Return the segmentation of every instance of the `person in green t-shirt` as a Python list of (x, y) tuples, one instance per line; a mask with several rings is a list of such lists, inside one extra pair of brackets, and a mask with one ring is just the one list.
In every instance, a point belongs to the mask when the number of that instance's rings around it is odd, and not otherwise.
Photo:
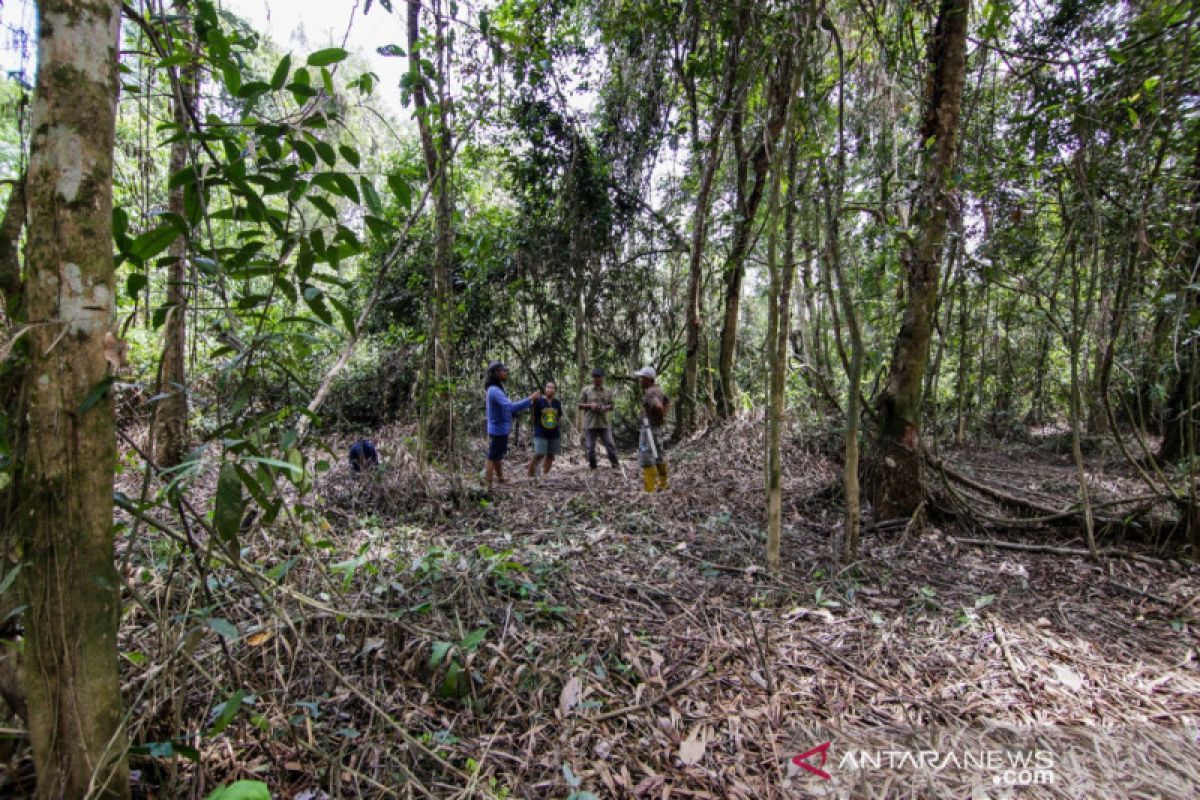
[(596, 446), (597, 437), (603, 442), (609, 461), (614, 468), (618, 466), (618, 457), (607, 415), (615, 406), (613, 392), (604, 385), (604, 371), (597, 367), (592, 370), (593, 384), (582, 391), (578, 405), (584, 412), (584, 446), (590, 469), (597, 469)]

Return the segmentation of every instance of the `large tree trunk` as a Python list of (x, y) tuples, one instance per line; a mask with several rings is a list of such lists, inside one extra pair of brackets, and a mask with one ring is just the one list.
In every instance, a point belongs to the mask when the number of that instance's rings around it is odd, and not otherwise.
[[(452, 405), (449, 384), (452, 359), (450, 283), (453, 264), (453, 198), (451, 193), (449, 164), (452, 151), (447, 82), (448, 56), (444, 17), (434, 8), (436, 22), (435, 55), (438, 78), (437, 108), (431, 109), (428, 102), (426, 80), (420, 69), (420, 0), (409, 0), (407, 26), (411, 85), (426, 172), (434, 201), (435, 223), (435, 254), (430, 302), (431, 331), (427, 344), (423, 393), (425, 440), (430, 449), (447, 450), (453, 443)], [(436, 138), (433, 127), (435, 120), (437, 124)]]
[(114, 567), (112, 497), (116, 452), (112, 401), (103, 384), (107, 380), (106, 341), (113, 342), (115, 285), (111, 235), (112, 177), (120, 4), (112, 0), (44, 0), (38, 3), (38, 76), (33, 106), (27, 192), (28, 211), (26, 321), (35, 326), (28, 334), (25, 424), (20, 439), (16, 521), (27, 566), (21, 575), (26, 604), (24, 686), (29, 708), (28, 726), (38, 780), (37, 793), (41, 798), (129, 797), (116, 638), (120, 607), (119, 581)]
[[(744, 191), (746, 166), (744, 158), (739, 157), (738, 206), (731, 249), (725, 272), (724, 311), (718, 362), (717, 411), (720, 419), (729, 419), (736, 411), (736, 389), (733, 374), (746, 257), (749, 252), (755, 217), (766, 187), (776, 146), (784, 127), (791, 87), (793, 53), (786, 51), (780, 54), (777, 71), (768, 88), (769, 116), (757, 146), (753, 149), (750, 161), (754, 171), (754, 180), (748, 194)], [(734, 116), (734, 138), (740, 156), (740, 112)]]
[(886, 382), (878, 401), (879, 431), (867, 464), (867, 493), (880, 519), (913, 514), (924, 498), (920, 431), (923, 381), (931, 335), (931, 317), (935, 306), (941, 257), (948, 219), (948, 184), (954, 163), (965, 68), (968, 0), (940, 0), (938, 16), (929, 44), (931, 68), (926, 87), (927, 106), (919, 134), (924, 162), (915, 215), (916, 236), (903, 253), (907, 274), (907, 302)]
[[(188, 447), (188, 403), (186, 391), (186, 327), (188, 288), (186, 277), (187, 237), (181, 236), (172, 243), (168, 251), (169, 260), (166, 296), (167, 314), (160, 367), (155, 395), (161, 398), (156, 411), (155, 457), (159, 467), (174, 467), (182, 462)], [(190, 128), (189, 111), (195, 96), (196, 66), (188, 63), (181, 69), (172, 100), (173, 117), (180, 133), (171, 146), (168, 175), (173, 176), (187, 165), (189, 140), (180, 134)], [(180, 184), (170, 189), (168, 195), (168, 211), (185, 219), (184, 186)], [(192, 38), (186, 0), (175, 0), (174, 7), (180, 21), (181, 33), (190, 47)]]

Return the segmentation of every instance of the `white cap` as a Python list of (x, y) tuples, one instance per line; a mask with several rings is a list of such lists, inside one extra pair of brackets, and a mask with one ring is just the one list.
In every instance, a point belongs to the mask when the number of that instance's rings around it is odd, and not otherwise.
[(651, 366), (645, 366), (634, 373), (634, 377), (642, 377), (654, 380), (656, 377), (656, 370)]

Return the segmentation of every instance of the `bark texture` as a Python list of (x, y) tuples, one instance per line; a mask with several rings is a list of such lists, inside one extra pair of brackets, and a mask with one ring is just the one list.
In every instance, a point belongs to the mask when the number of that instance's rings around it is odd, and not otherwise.
[(112, 497), (116, 452), (112, 400), (106, 389), (105, 341), (113, 336), (114, 288), (111, 229), (113, 148), (117, 91), (117, 62), (120, 4), (112, 0), (46, 0), (38, 3), (38, 73), (33, 110), (27, 190), (28, 218), (25, 303), (29, 331), (25, 426), (20, 435), (15, 517), (26, 565), (20, 576), (27, 606), (23, 682), (29, 710), (28, 726), (41, 798), (129, 797), (116, 640), (120, 606), (119, 585), (114, 567)]
[(742, 289), (745, 273), (745, 259), (750, 249), (755, 218), (767, 186), (773, 157), (785, 124), (792, 83), (793, 55), (789, 50), (780, 55), (778, 66), (768, 88), (769, 106), (768, 119), (757, 144), (751, 152), (749, 161), (754, 173), (754, 179), (747, 192), (745, 171), (747, 165), (741, 149), (741, 109), (733, 115), (735, 151), (739, 154), (738, 173), (738, 208), (730, 253), (725, 272), (724, 312), (718, 361), (717, 412), (721, 419), (731, 418), (736, 410), (736, 387), (733, 374)]
[(423, 156), (434, 202), (435, 222), (435, 256), (432, 273), (430, 305), (431, 326), (425, 365), (424, 398), (429, 412), (422, 417), (425, 422), (425, 438), (429, 448), (445, 450), (451, 446), (453, 438), (452, 409), (449, 385), (452, 356), (450, 334), (450, 287), (454, 244), (453, 221), (454, 209), (450, 183), (449, 164), (452, 143), (449, 121), (449, 99), (446, 91), (447, 45), (443, 19), (437, 7), (433, 9), (437, 25), (434, 54), (438, 71), (438, 92), (435, 105), (430, 106), (427, 80), (421, 71), (420, 40), (421, 0), (408, 0), (407, 31), (411, 85)]
[(924, 499), (921, 447), (921, 419), (923, 379), (927, 362), (950, 199), (949, 183), (955, 159), (965, 68), (968, 0), (940, 0), (937, 19), (929, 41), (930, 72), (926, 84), (926, 108), (919, 134), (923, 150), (922, 174), (913, 223), (917, 233), (902, 255), (906, 270), (906, 305), (886, 381), (878, 400), (879, 431), (867, 462), (866, 491), (880, 519), (912, 515)]
[[(181, 236), (172, 243), (168, 251), (169, 259), (166, 295), (167, 314), (158, 384), (155, 394), (161, 398), (156, 413), (157, 429), (155, 443), (157, 464), (161, 467), (172, 467), (181, 463), (188, 450), (188, 403), (186, 391), (186, 327), (188, 292), (186, 277), (187, 237)], [(179, 74), (172, 103), (174, 121), (181, 132), (189, 127), (189, 111), (195, 96), (196, 70), (194, 65), (185, 65)], [(171, 144), (168, 175), (172, 176), (184, 168), (188, 160), (188, 138), (181, 136)], [(180, 185), (168, 190), (168, 211), (185, 219), (184, 187)], [(192, 40), (186, 0), (175, 0), (174, 5), (185, 39)]]

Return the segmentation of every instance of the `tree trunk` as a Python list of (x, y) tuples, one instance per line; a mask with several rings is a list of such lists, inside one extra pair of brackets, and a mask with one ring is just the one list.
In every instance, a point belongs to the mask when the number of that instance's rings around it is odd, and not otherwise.
[[(1195, 336), (1190, 336), (1178, 358), (1179, 367), (1164, 413), (1164, 433), (1158, 456), (1162, 461), (1176, 461), (1196, 446), (1195, 438), (1200, 430), (1199, 410), (1190, 398), (1200, 395), (1200, 366), (1197, 362), (1197, 345)], [(1197, 136), (1197, 148), (1194, 155), (1192, 205), (1190, 222), (1192, 235), (1178, 258), (1177, 276), (1179, 297), (1184, 309), (1181, 317), (1185, 320), (1200, 307), (1200, 292), (1193, 288), (1200, 275), (1200, 136)], [(1176, 327), (1188, 328), (1191, 323)]]
[(129, 797), (116, 639), (120, 608), (119, 581), (114, 567), (112, 498), (116, 451), (112, 400), (107, 390), (106, 340), (112, 343), (115, 288), (111, 232), (113, 151), (118, 84), (117, 67), (120, 4), (112, 0), (44, 0), (38, 3), (38, 76), (33, 106), (27, 196), (28, 209), (26, 321), (35, 326), (28, 335), (27, 411), (20, 437), (17, 524), (26, 564), (21, 576), (26, 600), (24, 686), (29, 708), (28, 728), (38, 780), (37, 795), (42, 798)]
[(767, 264), (769, 275), (767, 348), (768, 390), (765, 472), (767, 496), (767, 560), (769, 569), (776, 573), (781, 565), (782, 495), (782, 464), (780, 444), (785, 410), (787, 368), (789, 361), (789, 347), (791, 296), (796, 268), (795, 245), (796, 148), (790, 122), (786, 125), (788, 144), (788, 187), (785, 218), (784, 264), (778, 265), (778, 225), (782, 163), (773, 170), (769, 199)]
[[(791, 84), (792, 54), (787, 50), (779, 56), (779, 67), (768, 88), (769, 116), (759, 142), (752, 152), (751, 161), (754, 172), (754, 182), (747, 195), (744, 191), (745, 159), (739, 159), (738, 206), (731, 249), (725, 272), (724, 311), (718, 362), (717, 411), (720, 419), (730, 419), (736, 411), (733, 369), (737, 338), (742, 287), (745, 273), (745, 260), (750, 247), (755, 217), (768, 181), (773, 156), (785, 122)], [(740, 112), (735, 114), (734, 144), (740, 141)]]
[[(685, 364), (680, 385), (675, 436), (681, 439), (696, 429), (696, 412), (700, 392), (699, 371), (702, 324), (701, 308), (701, 290), (703, 282), (703, 253), (707, 238), (708, 219), (712, 203), (712, 188), (721, 160), (722, 136), (735, 88), (741, 36), (749, 6), (742, 6), (736, 18), (735, 34), (727, 46), (726, 68), (722, 91), (712, 119), (709, 140), (706, 146), (692, 222), (692, 234), (689, 256), (685, 348)], [(693, 130), (693, 147), (699, 162), (701, 153), (699, 142), (699, 113), (694, 88), (689, 92)]]
[[(186, 280), (187, 237), (181, 236), (174, 241), (168, 250), (169, 259), (166, 296), (167, 316), (164, 331), (163, 349), (155, 395), (161, 397), (156, 410), (155, 457), (159, 467), (174, 467), (182, 462), (188, 447), (188, 407), (185, 364), (187, 335), (186, 326), (188, 291)], [(182, 133), (190, 127), (188, 110), (194, 101), (196, 78), (196, 65), (189, 63), (181, 69), (172, 101), (174, 121), (180, 132), (170, 148), (168, 179), (187, 165), (189, 141)], [(180, 184), (170, 189), (168, 195), (168, 211), (182, 219), (186, 217), (184, 202), (184, 186)], [(188, 47), (193, 47), (186, 0), (174, 0), (182, 35)]]
[(948, 217), (948, 185), (954, 164), (965, 69), (968, 0), (940, 0), (938, 16), (929, 44), (931, 68), (926, 84), (927, 106), (920, 132), (924, 161), (915, 214), (916, 238), (905, 249), (904, 258), (907, 275), (907, 302), (886, 382), (878, 401), (879, 431), (867, 467), (867, 492), (880, 518), (907, 516), (916, 512), (924, 497), (921, 448), (922, 381), (931, 337), (931, 318), (936, 300), (939, 270)]
[[(453, 444), (452, 404), (449, 384), (451, 360), (450, 318), (452, 311), (450, 292), (454, 241), (453, 222), (454, 206), (451, 192), (449, 163), (452, 150), (447, 83), (448, 56), (444, 17), (434, 8), (436, 23), (435, 52), (438, 86), (436, 108), (430, 108), (427, 96), (427, 84), (420, 67), (420, 0), (409, 0), (407, 26), (411, 86), (426, 172), (434, 202), (435, 224), (435, 253), (430, 301), (431, 326), (424, 365), (423, 420), (426, 446), (432, 450), (448, 451)], [(437, 123), (436, 137), (433, 128), (435, 118)]]

